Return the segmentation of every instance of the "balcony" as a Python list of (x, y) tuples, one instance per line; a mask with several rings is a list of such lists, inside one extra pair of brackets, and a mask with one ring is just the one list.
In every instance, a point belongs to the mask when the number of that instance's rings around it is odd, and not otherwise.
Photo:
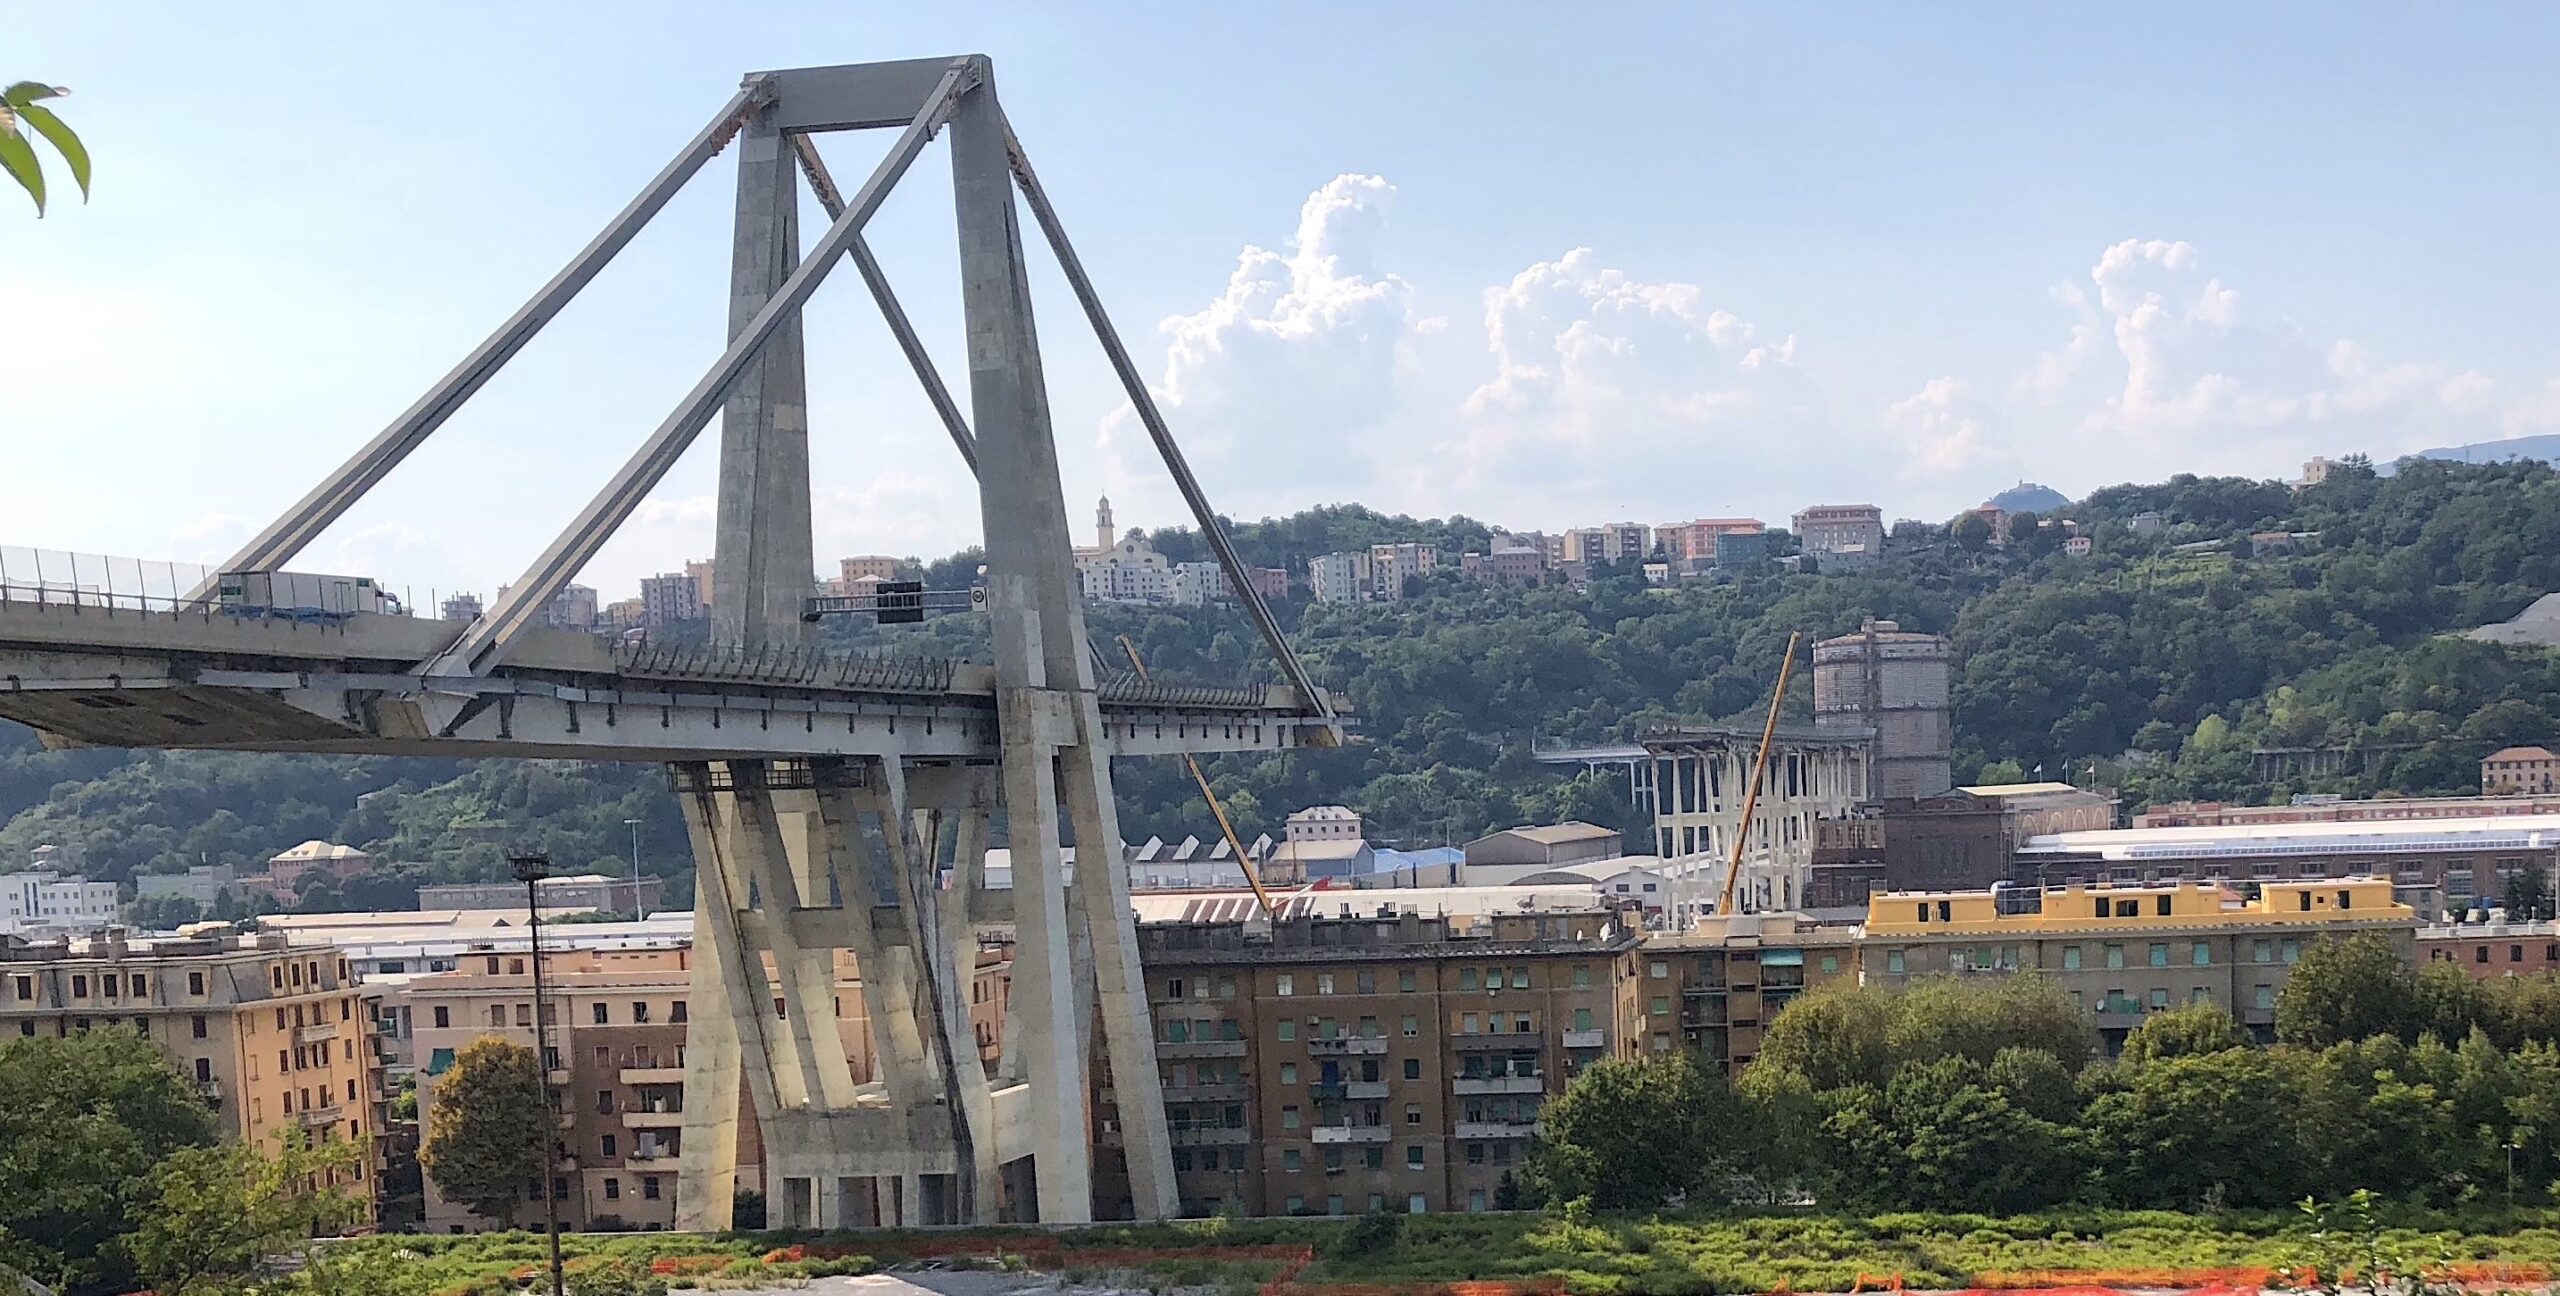
[(1250, 1131), (1240, 1127), (1191, 1127), (1171, 1129), (1171, 1141), (1174, 1146), (1222, 1146), (1241, 1145), (1250, 1142)]
[(221, 1080), (208, 1078), (194, 1081), (194, 1087), (201, 1098), (209, 1104), (219, 1105), (223, 1098), (224, 1091)]
[(679, 1152), (675, 1147), (644, 1144), (638, 1144), (633, 1147), (626, 1157), (627, 1161), (643, 1163), (676, 1160)]
[(323, 1022), (299, 1027), (295, 1029), (295, 1041), (299, 1044), (310, 1044), (321, 1043), (336, 1039), (340, 1031), (339, 1024)]
[(344, 1115), (343, 1108), (334, 1103), (328, 1105), (304, 1109), (296, 1115), (305, 1127), (319, 1127), (333, 1125), (342, 1120)]
[(1315, 1144), (1387, 1143), (1393, 1135), (1390, 1127), (1383, 1125), (1367, 1126), (1319, 1125), (1310, 1129), (1309, 1136)]
[(1341, 1036), (1307, 1041), (1307, 1050), (1311, 1056), (1361, 1056), (1368, 1055), (1383, 1056), (1389, 1050), (1386, 1037)]
[(1537, 1128), (1534, 1122), (1501, 1121), (1461, 1121), (1455, 1123), (1455, 1137), (1464, 1140), (1526, 1139), (1532, 1136)]
[(624, 1066), (616, 1073), (619, 1081), (622, 1085), (635, 1086), (664, 1084), (669, 1085), (680, 1085), (684, 1079), (684, 1069), (680, 1066), (651, 1066)]
[(1684, 985), (1681, 992), (1684, 997), (1697, 998), (1724, 997), (1730, 988), (1724, 983), (1701, 983), (1697, 984)]
[[(1162, 1093), (1166, 1102), (1241, 1102), (1250, 1100), (1253, 1092), (1249, 1086), (1238, 1084), (1203, 1084), (1180, 1088), (1167, 1087)], [(1109, 1100), (1112, 1096), (1106, 1089), (1105, 1097)]]
[(1350, 1081), (1343, 1085), (1344, 1097), (1350, 1100), (1379, 1100), (1389, 1097), (1389, 1084), (1385, 1081)]
[(1451, 1092), (1458, 1095), (1536, 1094), (1545, 1092), (1545, 1081), (1542, 1076), (1527, 1076), (1460, 1077), (1452, 1081)]
[(664, 1109), (631, 1108), (618, 1113), (619, 1118), (624, 1126), (631, 1129), (680, 1129), (684, 1122), (684, 1113), (681, 1108)]
[(1496, 1051), (1505, 1052), (1542, 1050), (1545, 1045), (1545, 1037), (1533, 1032), (1519, 1033), (1461, 1034), (1451, 1038), (1451, 1047), (1458, 1051)]
[(1242, 1039), (1159, 1043), (1156, 1051), (1160, 1058), (1179, 1059), (1208, 1058), (1240, 1058), (1246, 1055), (1248, 1044)]
[(1569, 1049), (1594, 1049), (1606, 1047), (1606, 1031), (1599, 1029), (1569, 1030), (1562, 1033), (1562, 1045)]

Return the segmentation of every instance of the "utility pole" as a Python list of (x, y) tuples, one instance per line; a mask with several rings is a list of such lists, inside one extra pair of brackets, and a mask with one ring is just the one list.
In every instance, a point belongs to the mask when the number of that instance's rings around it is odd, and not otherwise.
[(636, 920), (646, 917), (641, 896), (641, 873), (639, 829), (644, 821), (639, 818), (626, 818), (625, 823), (630, 833), (632, 891), (633, 907), (632, 916)]
[[(548, 874), (548, 853), (528, 850), (510, 853), (509, 861), (515, 878), (526, 885), (529, 939), (532, 965), (537, 1062), (542, 1070), (546, 1107), (560, 1111), (560, 1096), (550, 1081), (554, 1060), (550, 1039), (550, 1005), (547, 996), (538, 884)], [(555, 1139), (555, 1149), (544, 1149), (545, 1168), (541, 1177), (548, 1242), (552, 1296), (564, 1296), (564, 1270), (561, 1245), (557, 1181), (558, 1161)]]

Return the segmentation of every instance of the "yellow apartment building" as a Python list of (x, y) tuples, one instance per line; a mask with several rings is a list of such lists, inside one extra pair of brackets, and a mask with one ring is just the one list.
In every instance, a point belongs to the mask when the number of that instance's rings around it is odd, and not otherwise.
[(2272, 1035), (2275, 1002), (2305, 945), (2326, 936), (2379, 931), (2407, 958), (2414, 945), (2418, 912), (2393, 898), (2393, 883), (2384, 877), (2265, 882), (2253, 899), (2215, 882), (2008, 888), (1993, 891), (1884, 893), (1870, 897), (1859, 955), (1869, 981), (1892, 986), (1925, 975), (1994, 975), (2033, 971), (2056, 978), (2087, 1011), (2110, 1055), (2148, 1014), (2191, 1003), (2215, 1003), (2262, 1039)]
[(336, 950), (290, 944), (283, 935), (215, 936), (132, 941), (112, 934), (93, 939), (34, 942), (0, 936), (0, 1038), (115, 1029), (135, 1030), (151, 1040), (196, 1087), (231, 1136), (272, 1146), (288, 1131), (301, 1131), (316, 1142), (346, 1140), (367, 1148), (343, 1183), (373, 1208), (379, 1164), (371, 1140), (379, 1132), (380, 1066), (369, 1030), (374, 1015), (366, 993)]

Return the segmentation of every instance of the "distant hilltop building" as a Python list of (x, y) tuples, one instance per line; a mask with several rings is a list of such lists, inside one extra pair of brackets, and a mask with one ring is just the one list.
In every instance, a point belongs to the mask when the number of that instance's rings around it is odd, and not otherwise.
[(2511, 746), (2490, 754), (2479, 764), (2482, 795), (2552, 794), (2560, 791), (2560, 757), (2542, 746)]
[(118, 892), (115, 883), (66, 876), (47, 870), (0, 874), (0, 935), (45, 929), (82, 930), (103, 927), (115, 923), (118, 909)]
[(1812, 505), (1796, 513), (1791, 520), (1792, 529), (1803, 551), (1823, 556), (1871, 556), (1881, 552), (1885, 536), (1882, 509), (1870, 504), (1844, 504), (1840, 505)]
[(1986, 507), (1995, 507), (2006, 513), (2029, 512), (2041, 514), (2068, 507), (2071, 502), (2068, 497), (2049, 487), (2038, 483), (2021, 481), (2014, 486), (1994, 495), (1986, 503)]
[(1944, 637), (1901, 630), (1897, 622), (1868, 618), (1856, 633), (1821, 641), (1813, 647), (1814, 707), (1817, 726), (1872, 730), (1874, 794), (1878, 798), (1932, 797), (1951, 788), (1952, 735), (1949, 708), (1950, 649)]
[(1098, 501), (1095, 547), (1075, 549), (1074, 558), (1086, 598), (1091, 601), (1125, 603), (1165, 603), (1173, 597), (1171, 563), (1140, 533), (1121, 539), (1115, 527), (1110, 503), (1106, 495)]

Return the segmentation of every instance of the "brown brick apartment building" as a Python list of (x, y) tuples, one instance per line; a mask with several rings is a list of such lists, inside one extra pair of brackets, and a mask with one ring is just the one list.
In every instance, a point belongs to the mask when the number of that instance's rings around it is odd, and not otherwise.
[[(1429, 1211), (1491, 1208), (1505, 1174), (1520, 1164), (1539, 1109), (1582, 1067), (1611, 1053), (1615, 963), (1639, 938), (1601, 912), (1461, 919), (1417, 916), (1288, 920), (1259, 933), (1239, 923), (1150, 923), (1139, 928), (1183, 1205), (1201, 1213), (1232, 1206), (1250, 1214), (1355, 1214), (1374, 1209)], [(1105, 1110), (1105, 1140), (1117, 1123)]]

